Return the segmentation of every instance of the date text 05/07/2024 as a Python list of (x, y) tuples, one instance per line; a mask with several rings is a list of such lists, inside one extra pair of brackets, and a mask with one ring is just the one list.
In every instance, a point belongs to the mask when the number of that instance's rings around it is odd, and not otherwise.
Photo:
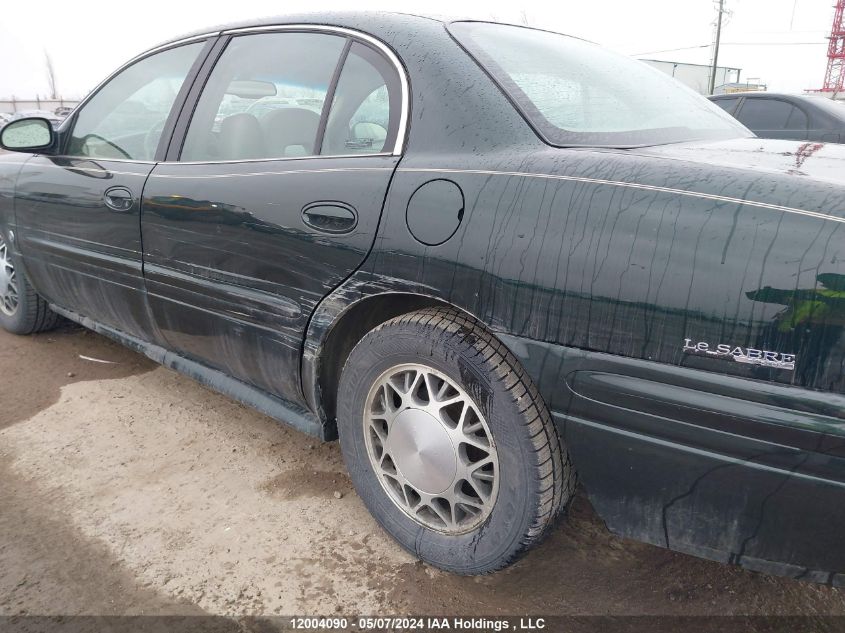
[(546, 618), (529, 617), (507, 618), (422, 616), (418, 617), (385, 617), (371, 616), (354, 618), (338, 617), (293, 617), (290, 621), (291, 629), (305, 631), (351, 630), (374, 631), (441, 631), (445, 630), (470, 631), (477, 633), (497, 633), (505, 630), (528, 632), (546, 630)]

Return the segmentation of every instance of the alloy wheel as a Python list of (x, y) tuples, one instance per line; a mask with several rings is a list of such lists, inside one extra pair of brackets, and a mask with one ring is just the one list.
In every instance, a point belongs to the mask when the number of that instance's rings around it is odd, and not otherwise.
[(19, 304), (19, 290), (16, 271), (11, 259), (11, 255), (7, 244), (1, 236), (0, 238), (0, 312), (8, 316), (13, 316), (17, 311)]
[(447, 534), (459, 534), (471, 531), (487, 518), (495, 505), (499, 482), (499, 462), (494, 441), (484, 416), (467, 392), (443, 373), (422, 364), (402, 364), (389, 369), (376, 380), (368, 395), (364, 421), (364, 432), (371, 466), (388, 496), (404, 513), (423, 526)]

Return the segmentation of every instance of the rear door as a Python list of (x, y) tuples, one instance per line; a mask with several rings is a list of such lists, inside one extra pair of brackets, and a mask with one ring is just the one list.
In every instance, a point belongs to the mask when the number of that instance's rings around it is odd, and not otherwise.
[(63, 155), (35, 156), (22, 168), (17, 183), (16, 216), (20, 246), (28, 272), (38, 291), (53, 303), (99, 322), (143, 339), (155, 340), (144, 296), (140, 224), (140, 200), (145, 181), (152, 170), (161, 139), (167, 137), (168, 122), (175, 123), (175, 110), (188, 77), (201, 61), (205, 42), (196, 41), (150, 54), (128, 65), (103, 84), (81, 107), (62, 133)]
[(295, 29), (231, 34), (219, 58), (197, 96), (195, 109), (180, 122), (167, 161), (156, 166), (144, 191), (142, 219), (146, 282), (151, 310), (169, 345), (179, 352), (286, 399), (300, 402), (299, 362), (306, 325), (315, 305), (362, 262), (373, 243), (387, 188), (399, 158), (405, 118), (407, 86), (397, 62), (385, 48), (336, 28)]

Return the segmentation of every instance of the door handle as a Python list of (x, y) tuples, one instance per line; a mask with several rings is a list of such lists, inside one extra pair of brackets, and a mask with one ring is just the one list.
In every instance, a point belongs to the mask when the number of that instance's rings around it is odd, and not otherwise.
[(123, 213), (131, 211), (135, 203), (135, 199), (132, 193), (128, 188), (120, 186), (112, 187), (105, 191), (103, 198), (106, 206), (113, 211)]
[(302, 220), (308, 226), (320, 232), (332, 234), (341, 234), (350, 232), (356, 227), (358, 217), (354, 208), (342, 202), (315, 202), (305, 206), (302, 211)]

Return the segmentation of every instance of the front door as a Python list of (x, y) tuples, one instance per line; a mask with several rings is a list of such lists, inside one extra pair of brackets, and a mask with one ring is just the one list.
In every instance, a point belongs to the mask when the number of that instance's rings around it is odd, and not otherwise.
[(184, 137), (176, 157), (156, 166), (144, 191), (142, 219), (146, 282), (151, 310), (169, 345), (184, 354), (285, 399), (302, 403), (298, 369), (305, 329), (314, 306), (362, 263), (374, 240), (385, 195), (396, 164), (402, 95), (397, 67), (378, 51), (341, 33), (318, 28), (323, 32), (281, 32), (241, 34), (231, 38), (205, 84)]
[(32, 283), (44, 297), (61, 307), (140, 338), (154, 339), (144, 294), (140, 224), (140, 201), (143, 187), (153, 166), (162, 131), (192, 66), (198, 59), (204, 43), (196, 42), (149, 55), (121, 70), (86, 101), (61, 133), (62, 154), (58, 156), (35, 156), (25, 164), (18, 177), (16, 211), (20, 247)]

